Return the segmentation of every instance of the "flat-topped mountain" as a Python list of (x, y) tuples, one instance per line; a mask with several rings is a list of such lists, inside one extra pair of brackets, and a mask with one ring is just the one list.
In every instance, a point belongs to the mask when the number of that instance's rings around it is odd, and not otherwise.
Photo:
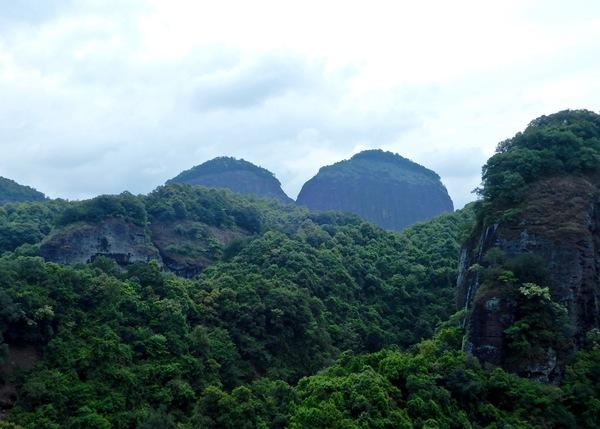
[(18, 184), (18, 183), (10, 179), (0, 177), (0, 205), (13, 202), (32, 201), (42, 201), (46, 198), (44, 194), (28, 186)]
[(430, 219), (442, 213), (453, 211), (453, 204), (439, 176), (434, 172), (397, 154), (380, 150), (369, 150), (356, 154), (351, 158), (320, 169), (317, 175), (305, 183), (296, 202), (315, 210), (340, 210), (357, 214), (385, 229), (392, 230), (399, 230), (414, 223)]
[(217, 188), (225, 188), (240, 194), (252, 194), (261, 197), (274, 198), (285, 203), (293, 202), (281, 188), (281, 184), (272, 172), (244, 160), (231, 157), (218, 157), (183, 172), (166, 182), (167, 184), (182, 183)]

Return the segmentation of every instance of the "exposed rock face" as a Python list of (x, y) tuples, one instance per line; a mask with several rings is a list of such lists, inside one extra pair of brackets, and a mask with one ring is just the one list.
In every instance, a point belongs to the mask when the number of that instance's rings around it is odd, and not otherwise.
[(507, 354), (505, 330), (514, 322), (516, 310), (500, 289), (482, 287), (482, 280), (478, 271), (468, 269), (476, 264), (486, 266), (485, 256), (491, 248), (499, 248), (509, 256), (528, 254), (536, 255), (546, 264), (549, 274), (549, 287), (553, 300), (566, 308), (573, 327), (571, 338), (572, 352), (581, 346), (586, 332), (598, 325), (600, 289), (600, 190), (596, 181), (580, 177), (557, 177), (543, 180), (531, 186), (517, 220), (507, 223), (489, 225), (482, 230), (478, 237), (464, 247), (461, 254), (457, 287), (457, 305), (471, 311), (467, 321), (467, 334), (465, 348), (486, 363), (502, 366), (521, 375), (547, 382), (555, 381), (560, 378), (566, 356), (558, 354), (557, 350), (547, 349), (544, 356), (515, 364)]
[(18, 184), (12, 180), (2, 177), (0, 177), (0, 205), (13, 202), (34, 201), (41, 201), (45, 200), (45, 195), (30, 187)]
[(212, 264), (220, 258), (221, 249), (236, 239), (247, 236), (247, 233), (238, 228), (217, 228), (198, 222), (191, 221), (165, 222), (154, 220), (150, 226), (152, 233), (152, 239), (159, 251), (165, 267), (179, 276), (191, 278), (200, 273), (203, 269)]
[(64, 264), (75, 264), (92, 262), (97, 256), (105, 256), (113, 259), (121, 265), (125, 265), (137, 262), (147, 262), (151, 260), (160, 260), (159, 252), (154, 246), (145, 232), (144, 228), (118, 218), (109, 218), (97, 224), (75, 223), (47, 237), (40, 246), (40, 255), (49, 261)]
[(284, 203), (290, 203), (294, 202), (284, 192), (278, 179), (269, 171), (244, 160), (240, 160), (229, 157), (218, 157), (183, 172), (166, 183), (183, 183), (218, 188), (225, 188), (237, 193), (254, 195), (267, 198), (274, 198)]
[(453, 204), (446, 189), (436, 173), (396, 154), (379, 150), (370, 150), (359, 153), (348, 160), (339, 162), (333, 165), (321, 168), (317, 175), (305, 183), (296, 202), (315, 210), (339, 210), (357, 214), (385, 229), (392, 230), (399, 230), (414, 223), (430, 219), (442, 213), (453, 211)]

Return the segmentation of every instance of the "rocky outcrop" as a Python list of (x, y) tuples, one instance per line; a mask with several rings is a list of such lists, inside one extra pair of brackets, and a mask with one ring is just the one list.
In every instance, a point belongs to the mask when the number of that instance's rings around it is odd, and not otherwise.
[(282, 189), (279, 180), (269, 171), (244, 160), (227, 157), (218, 157), (183, 172), (167, 182), (167, 184), (182, 183), (217, 188), (225, 188), (237, 193), (254, 195), (267, 198), (274, 198), (284, 203), (290, 203), (294, 201), (288, 197)]
[(151, 241), (144, 228), (119, 218), (109, 218), (96, 224), (84, 223), (75, 223), (50, 234), (40, 245), (40, 255), (49, 261), (64, 264), (81, 264), (91, 262), (100, 255), (111, 258), (121, 265), (125, 265), (137, 262), (147, 262), (151, 260), (160, 260), (160, 256), (158, 251)]
[(190, 278), (195, 276), (208, 266), (214, 263), (221, 258), (222, 249), (235, 240), (248, 236), (247, 232), (235, 227), (225, 228), (219, 228), (188, 220), (167, 222), (154, 219), (150, 226), (152, 234), (152, 239), (159, 251), (165, 267), (179, 276)]
[(385, 229), (392, 230), (399, 230), (414, 223), (430, 219), (442, 213), (453, 211), (453, 204), (446, 189), (436, 173), (407, 159), (395, 154), (378, 150), (368, 150), (360, 153), (347, 160), (320, 169), (317, 175), (305, 183), (296, 202), (313, 210), (339, 210), (357, 214)]
[(44, 194), (28, 186), (21, 185), (10, 179), (0, 177), (0, 205), (8, 203), (30, 201), (42, 201), (46, 198)]
[(598, 325), (600, 292), (600, 190), (596, 181), (589, 178), (569, 176), (549, 178), (536, 183), (531, 186), (515, 220), (484, 226), (478, 235), (465, 246), (461, 253), (457, 286), (457, 305), (468, 310), (465, 349), (485, 363), (502, 366), (521, 375), (547, 382), (557, 381), (560, 377), (569, 351), (563, 352), (549, 348), (540, 356), (515, 363), (507, 353), (506, 340), (506, 331), (514, 322), (517, 310), (503, 289), (483, 285), (479, 267), (489, 265), (485, 255), (493, 248), (498, 248), (510, 258), (520, 255), (534, 255), (548, 274), (548, 285), (553, 301), (566, 308), (572, 327), (570, 335), (571, 353), (582, 345), (586, 332)]

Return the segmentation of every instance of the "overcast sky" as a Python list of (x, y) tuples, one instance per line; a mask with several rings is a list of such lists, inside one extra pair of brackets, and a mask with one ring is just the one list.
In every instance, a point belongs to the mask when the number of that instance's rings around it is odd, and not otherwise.
[(470, 191), (479, 184), (482, 164), (493, 152), (497, 143), (523, 129), (535, 117), (568, 108), (600, 109), (600, 4), (597, 0), (439, 1), (277, 1), (0, 0), (0, 174), (35, 187), (52, 197), (82, 198), (104, 193), (146, 193), (183, 170), (219, 155), (241, 157), (273, 171), (291, 197), (295, 198), (303, 183), (320, 168), (367, 148), (383, 148), (400, 154), (439, 172), (458, 208), (474, 198)]

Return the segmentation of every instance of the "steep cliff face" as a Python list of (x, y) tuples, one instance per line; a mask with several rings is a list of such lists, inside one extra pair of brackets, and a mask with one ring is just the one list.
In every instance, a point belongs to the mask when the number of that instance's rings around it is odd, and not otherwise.
[(444, 186), (436, 173), (393, 153), (376, 150), (360, 152), (350, 159), (321, 169), (317, 175), (305, 183), (296, 202), (315, 210), (339, 210), (357, 214), (385, 229), (398, 230), (416, 222), (430, 219), (442, 213), (453, 211), (453, 204)]
[(169, 180), (166, 184), (181, 183), (217, 188), (225, 188), (237, 193), (254, 195), (269, 198), (274, 198), (285, 203), (294, 202), (284, 192), (278, 179), (269, 171), (244, 160), (240, 160), (229, 157), (218, 157), (183, 172), (174, 178)]
[(159, 252), (150, 240), (143, 227), (134, 224), (125, 220), (117, 218), (110, 218), (94, 224), (86, 223), (75, 223), (50, 234), (40, 245), (40, 255), (49, 261), (64, 264), (83, 264), (91, 262), (99, 256), (105, 256), (113, 259), (121, 265), (125, 265), (137, 262), (147, 262), (151, 260), (161, 261)]
[[(497, 155), (489, 160), (484, 170), (484, 199), (479, 228), (461, 251), (457, 284), (457, 306), (467, 310), (465, 349), (486, 364), (497, 365), (523, 376), (546, 382), (556, 382), (561, 378), (565, 365), (573, 354), (585, 343), (586, 334), (600, 323), (600, 179), (598, 173), (600, 162), (591, 163), (581, 156), (600, 151), (597, 141), (579, 117), (577, 112), (562, 112), (554, 118), (543, 117), (533, 122), (526, 131), (501, 144)], [(556, 172), (542, 167), (538, 174), (525, 175), (544, 163), (554, 166)], [(503, 166), (506, 161), (510, 169)]]
[[(505, 367), (525, 376), (543, 381), (552, 381), (560, 378), (563, 365), (569, 354), (581, 346), (588, 331), (598, 325), (598, 306), (600, 290), (600, 190), (597, 185), (581, 177), (561, 177), (548, 179), (534, 185), (528, 192), (528, 198), (517, 221), (492, 224), (486, 227), (477, 238), (464, 248), (461, 255), (458, 282), (458, 307), (470, 309), (467, 330), (466, 349), (484, 361)], [(562, 351), (548, 347), (545, 353), (532, 359), (513, 362), (507, 342), (507, 331), (517, 319), (519, 309), (514, 304), (514, 299), (506, 292), (510, 285), (498, 288), (494, 285), (486, 285), (481, 273), (471, 267), (485, 267), (491, 264), (485, 259), (489, 251), (494, 248), (503, 251), (507, 260), (523, 255), (535, 255), (547, 271), (547, 284), (553, 300), (567, 310), (570, 322), (567, 349)]]
[(0, 176), (0, 205), (13, 202), (32, 201), (42, 201), (46, 198), (44, 194), (28, 186), (21, 185), (12, 180)]

